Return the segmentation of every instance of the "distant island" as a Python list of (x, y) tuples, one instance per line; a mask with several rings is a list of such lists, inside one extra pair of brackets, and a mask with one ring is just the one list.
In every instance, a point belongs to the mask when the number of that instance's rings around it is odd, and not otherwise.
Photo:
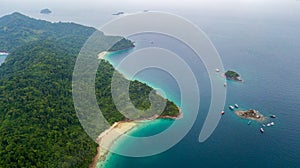
[(235, 114), (242, 118), (247, 119), (249, 119), (261, 122), (265, 120), (266, 118), (256, 110), (252, 109), (248, 109), (250, 110), (243, 111), (241, 110), (235, 111)]
[(52, 12), (50, 9), (46, 8), (47, 9), (43, 9), (39, 12), (42, 14), (51, 14)]
[(118, 12), (116, 13), (111, 14), (113, 15), (121, 15), (125, 13), (123, 12)]
[(241, 77), (240, 79), (240, 74), (239, 74), (236, 72), (231, 70), (227, 70), (229, 71), (225, 72), (225, 74), (224, 74), (227, 79), (238, 81), (242, 81)]

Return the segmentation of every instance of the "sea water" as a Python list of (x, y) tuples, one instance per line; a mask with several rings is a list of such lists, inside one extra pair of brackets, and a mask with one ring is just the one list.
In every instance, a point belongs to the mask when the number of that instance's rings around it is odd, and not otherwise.
[[(200, 88), (201, 100), (199, 112), (197, 119), (189, 133), (175, 146), (164, 152), (154, 156), (137, 158), (121, 156), (117, 154), (110, 154), (104, 164), (108, 168), (118, 167), (145, 168), (155, 167), (159, 168), (172, 167), (296, 167), (300, 165), (300, 93), (300, 76), (298, 70), (300, 63), (300, 50), (297, 46), (300, 42), (300, 30), (293, 27), (300, 27), (300, 24), (286, 22), (285, 24), (266, 23), (260, 22), (258, 27), (254, 25), (252, 21), (239, 20), (231, 21), (218, 21), (213, 30), (208, 27), (214, 24), (208, 21), (206, 31), (219, 52), (226, 69), (231, 69), (241, 73), (244, 83), (228, 81), (225, 114), (211, 137), (203, 143), (198, 143), (198, 137), (210, 104), (210, 86), (208, 76), (202, 61), (192, 64), (193, 60), (188, 60), (193, 53), (189, 51), (179, 42), (166, 36), (153, 34), (144, 34), (130, 38), (137, 44), (134, 49), (108, 55), (107, 59), (115, 66), (129, 54), (139, 49), (153, 45), (169, 49), (186, 58), (190, 65), (195, 71)], [(158, 87), (164, 90), (168, 98), (180, 106), (180, 92), (175, 80), (167, 74), (160, 74), (158, 70), (146, 70), (139, 74), (135, 78), (153, 87)], [(254, 108), (266, 116), (274, 113), (278, 118), (273, 119), (275, 126), (265, 128), (263, 135), (259, 131), (261, 124), (254, 122), (248, 126), (248, 120), (240, 119), (227, 107), (236, 103), (243, 109)], [(128, 133), (133, 136), (148, 136), (162, 131), (172, 124), (172, 120), (161, 119), (145, 123)], [(134, 149), (134, 144), (127, 143), (122, 137), (114, 147), (126, 150)], [(184, 115), (189, 113), (183, 109)], [(126, 69), (120, 71), (126, 74)], [(255, 33), (255, 29), (260, 31)]]
[(6, 54), (4, 55), (0, 55), (0, 65), (4, 62), (7, 56)]

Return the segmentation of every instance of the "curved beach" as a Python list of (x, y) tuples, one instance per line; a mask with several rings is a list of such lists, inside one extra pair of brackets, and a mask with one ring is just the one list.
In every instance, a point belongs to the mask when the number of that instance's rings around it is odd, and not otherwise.
[(108, 51), (104, 51), (98, 54), (98, 59), (104, 59), (105, 57), (109, 52)]
[(109, 154), (109, 149), (108, 151), (105, 147), (109, 148), (124, 134), (125, 134), (130, 131), (138, 125), (138, 122), (149, 121), (161, 118), (162, 119), (173, 119), (171, 120), (181, 119), (183, 116), (182, 110), (179, 108), (179, 115), (177, 116), (160, 116), (156, 115), (147, 119), (143, 119), (134, 121), (120, 121), (115, 123), (109, 128), (100, 134), (97, 139), (97, 142), (99, 146), (97, 148), (97, 153), (89, 167), (90, 168), (96, 168), (98, 163), (105, 161), (107, 154)]
[(133, 121), (129, 122), (124, 121), (120, 121), (113, 124), (111, 127), (100, 134), (97, 139), (97, 143), (100, 145), (97, 148), (97, 153), (95, 157), (94, 156), (93, 161), (89, 167), (92, 168), (96, 168), (98, 162), (103, 161), (106, 159), (106, 156), (109, 152), (110, 151), (103, 147), (107, 147), (109, 148), (124, 134), (125, 134), (132, 129), (137, 125), (137, 123)]

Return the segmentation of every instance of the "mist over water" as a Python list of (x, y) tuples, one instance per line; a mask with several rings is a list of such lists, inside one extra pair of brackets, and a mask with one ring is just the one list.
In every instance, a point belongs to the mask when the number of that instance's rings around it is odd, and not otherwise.
[[(96, 5), (89, 1), (84, 4), (80, 1), (71, 3), (65, 0), (64, 4), (57, 1), (8, 1), (0, 0), (1, 6), (0, 16), (17, 11), (33, 17), (53, 21), (63, 21), (74, 22), (97, 27), (116, 17), (110, 14), (120, 11), (129, 12), (138, 12), (146, 9), (170, 12), (183, 16), (192, 21), (205, 31), (216, 47), (222, 58), (225, 68), (235, 70), (241, 74), (246, 83), (229, 82), (226, 107), (226, 112), (212, 136), (204, 143), (198, 143), (198, 136), (209, 107), (210, 99), (210, 88), (208, 76), (204, 67), (198, 64), (198, 79), (200, 83), (201, 99), (201, 106), (197, 120), (191, 131), (179, 144), (165, 152), (154, 156), (142, 158), (131, 158), (112, 154), (106, 163), (106, 167), (129, 167), (133, 168), (162, 167), (297, 167), (300, 163), (300, 115), (299, 111), (300, 103), (300, 76), (298, 70), (300, 63), (300, 21), (300, 2), (292, 0), (263, 1), (259, 2), (246, 0), (238, 1), (220, 1), (205, 3), (201, 1), (195, 4), (183, 5), (181, 9), (179, 4), (159, 6), (159, 2), (134, 5), (133, 3), (126, 5), (103, 1), (97, 1)], [(240, 119), (228, 110), (227, 106), (235, 103), (246, 109), (251, 108), (259, 110), (263, 115), (275, 114), (279, 117), (275, 119), (276, 126), (266, 129), (264, 134), (259, 133), (260, 124), (247, 125), (248, 121)], [(147, 71), (140, 74), (137, 78), (155, 87), (162, 88), (169, 98), (180, 105), (180, 98), (178, 88), (172, 79), (165, 74), (160, 76), (162, 80), (158, 81), (154, 78), (160, 75), (157, 71)], [(141, 136), (149, 134), (154, 134), (167, 128), (173, 122), (169, 120), (158, 120), (151, 123), (147, 123), (129, 133), (135, 136)], [(130, 150), (131, 144), (124, 139), (115, 146)], [(163, 37), (150, 36), (157, 44), (164, 45), (168, 44)], [(126, 56), (126, 52), (109, 58), (113, 63)], [(141, 38), (135, 39), (138, 47), (143, 47), (148, 41)], [(42, 15), (38, 12), (44, 8), (48, 8), (54, 12), (50, 15)], [(180, 44), (176, 44), (169, 49), (176, 50)]]
[[(262, 20), (249, 17), (237, 17), (220, 19), (199, 18), (199, 22), (205, 23), (204, 29), (213, 42), (222, 57), (225, 68), (235, 70), (241, 74), (245, 82), (243, 83), (228, 81), (227, 100), (225, 110), (226, 114), (222, 118), (217, 128), (211, 137), (203, 143), (199, 143), (197, 139), (207, 112), (210, 100), (210, 87), (205, 69), (202, 64), (190, 64), (196, 68), (201, 68), (198, 72), (200, 84), (201, 98), (201, 105), (197, 120), (189, 134), (179, 143), (174, 147), (165, 152), (155, 156), (140, 158), (132, 158), (111, 154), (105, 164), (107, 168), (114, 167), (145, 167), (269, 167), (297, 167), (300, 163), (300, 144), (298, 140), (300, 136), (300, 116), (297, 108), (300, 104), (299, 86), (300, 78), (297, 68), (300, 62), (300, 49), (296, 46), (300, 41), (300, 27), (296, 16), (287, 20), (273, 18)], [(273, 120), (277, 124), (273, 127), (266, 127), (264, 135), (259, 132), (261, 124), (253, 122), (248, 126), (248, 120), (242, 120), (229, 110), (228, 106), (237, 103), (243, 109), (254, 108), (266, 116), (274, 114), (279, 117)], [(174, 101), (178, 100), (178, 92), (173, 80), (166, 76), (158, 79), (152, 76), (159, 75), (154, 71), (148, 71), (136, 78), (154, 86), (163, 78), (165, 82), (159, 84), (160, 88), (164, 88), (168, 98)], [(160, 46), (169, 46), (171, 50), (178, 51), (181, 44), (168, 41), (163, 37), (152, 35), (145, 36), (133, 39), (137, 46), (134, 50), (148, 46), (150, 41)], [(165, 129), (173, 121), (160, 119), (152, 123), (146, 123), (129, 133), (134, 136), (154, 134)], [(110, 63), (116, 64), (129, 53), (134, 51), (130, 51), (109, 55)], [(127, 150), (134, 149), (134, 145), (122, 138), (115, 147)], [(179, 50), (180, 54), (189, 53), (184, 50)], [(120, 71), (126, 73), (126, 69)]]

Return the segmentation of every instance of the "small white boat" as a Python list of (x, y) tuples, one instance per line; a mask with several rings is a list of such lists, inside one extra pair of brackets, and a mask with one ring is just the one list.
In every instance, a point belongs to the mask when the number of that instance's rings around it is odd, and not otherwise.
[(253, 121), (248, 121), (248, 125), (250, 125), (252, 122)]
[(276, 115), (270, 115), (271, 118), (276, 118)]
[(227, 85), (225, 81), (224, 86), (225, 88)]
[(219, 72), (220, 72), (220, 68), (219, 70), (218, 68), (214, 71)]
[(270, 125), (273, 126), (276, 124), (273, 122), (271, 122)]
[(266, 127), (266, 125), (264, 124), (261, 125), (264, 127)]
[(238, 104), (233, 105), (236, 107), (234, 108), (239, 108)]
[(264, 129), (262, 128), (260, 128), (260, 132), (263, 133), (264, 133)]
[(269, 123), (267, 123), (267, 126), (270, 127), (272, 125)]
[(9, 54), (6, 52), (0, 52), (0, 56), (7, 56)]
[(229, 108), (230, 110), (234, 110), (234, 107), (230, 105)]
[(223, 115), (226, 113), (223, 111), (221, 111), (220, 114)]

